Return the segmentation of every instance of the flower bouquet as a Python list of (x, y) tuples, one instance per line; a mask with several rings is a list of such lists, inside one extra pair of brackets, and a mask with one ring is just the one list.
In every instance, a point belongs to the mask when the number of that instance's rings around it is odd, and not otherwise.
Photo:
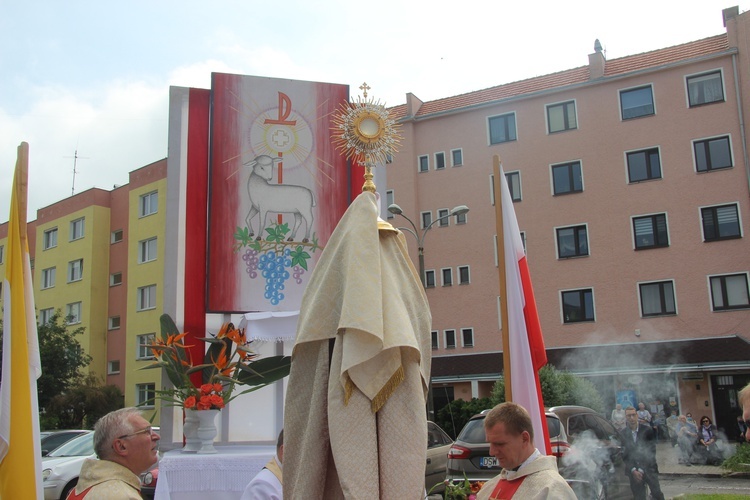
[[(188, 346), (183, 343), (187, 333), (180, 333), (171, 317), (167, 314), (163, 314), (160, 319), (161, 327), (161, 338), (157, 338), (153, 344), (147, 345), (157, 360), (142, 369), (164, 369), (173, 387), (155, 391), (157, 397), (170, 406), (179, 406), (186, 409), (201, 410), (222, 409), (233, 399), (240, 395), (257, 390), (288, 375), (290, 371), (291, 360), (290, 356), (276, 356), (257, 359), (257, 355), (251, 351), (243, 329), (236, 329), (232, 323), (223, 324), (217, 335), (199, 339), (211, 343), (204, 357), (197, 362), (193, 360)], [(198, 372), (202, 374), (202, 384), (198, 387), (191, 381), (191, 375)], [(245, 389), (235, 393), (236, 386), (245, 386)]]
[[(455, 482), (448, 480), (444, 481), (445, 487), (443, 494), (444, 500), (475, 500), (479, 491), (485, 483), (485, 481), (470, 481), (465, 477), (463, 481)], [(431, 488), (430, 492), (438, 486), (439, 484)]]

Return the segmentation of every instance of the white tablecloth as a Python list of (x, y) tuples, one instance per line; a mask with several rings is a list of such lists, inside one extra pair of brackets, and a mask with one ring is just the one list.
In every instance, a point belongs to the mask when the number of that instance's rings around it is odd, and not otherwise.
[(155, 500), (236, 500), (240, 498), (246, 486), (251, 480), (275, 454), (275, 446), (235, 445), (233, 446), (217, 446), (218, 454), (204, 455), (183, 453), (179, 449), (166, 452), (159, 461), (159, 472), (155, 496)]

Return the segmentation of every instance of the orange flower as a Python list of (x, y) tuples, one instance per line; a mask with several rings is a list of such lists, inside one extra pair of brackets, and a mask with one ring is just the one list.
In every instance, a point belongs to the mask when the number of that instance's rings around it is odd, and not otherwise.
[(211, 409), (212, 404), (211, 401), (210, 396), (204, 396), (201, 396), (197, 404), (197, 410), (206, 410)]
[(224, 407), (224, 400), (220, 395), (214, 394), (209, 396), (212, 406), (214, 406), (220, 409)]
[(183, 404), (186, 409), (190, 409), (194, 407), (196, 404), (196, 400), (195, 396), (190, 396), (185, 399)]
[(213, 385), (211, 384), (202, 384), (200, 388), (201, 395), (206, 395), (210, 394), (213, 389)]
[(221, 393), (223, 390), (223, 385), (220, 383), (217, 383), (213, 384), (213, 391), (217, 393)]

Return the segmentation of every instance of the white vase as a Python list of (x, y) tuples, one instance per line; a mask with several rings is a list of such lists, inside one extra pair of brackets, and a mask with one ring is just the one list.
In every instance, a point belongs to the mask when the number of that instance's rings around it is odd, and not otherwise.
[(197, 415), (198, 411), (190, 409), (186, 409), (185, 412), (185, 418), (183, 426), (183, 432), (185, 439), (185, 444), (182, 450), (183, 453), (195, 453), (199, 451), (201, 447), (201, 442), (197, 435), (198, 430), (200, 423), (199, 417)]
[(215, 418), (220, 412), (220, 410), (195, 410), (195, 414), (199, 420), (199, 426), (197, 432), (197, 436), (200, 441), (201, 446), (197, 453), (200, 454), (212, 454), (217, 452), (213, 444), (214, 439), (217, 434), (217, 430), (215, 422)]

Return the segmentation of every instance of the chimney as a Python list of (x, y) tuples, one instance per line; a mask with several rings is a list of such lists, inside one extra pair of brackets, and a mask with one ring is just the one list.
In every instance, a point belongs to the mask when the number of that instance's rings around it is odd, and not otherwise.
[(590, 81), (604, 76), (605, 66), (606, 61), (603, 52), (602, 46), (599, 39), (596, 39), (594, 45), (594, 53), (588, 55), (589, 59)]
[(723, 24), (726, 29), (727, 21), (736, 17), (739, 15), (739, 10), (738, 6), (730, 7), (722, 10)]

